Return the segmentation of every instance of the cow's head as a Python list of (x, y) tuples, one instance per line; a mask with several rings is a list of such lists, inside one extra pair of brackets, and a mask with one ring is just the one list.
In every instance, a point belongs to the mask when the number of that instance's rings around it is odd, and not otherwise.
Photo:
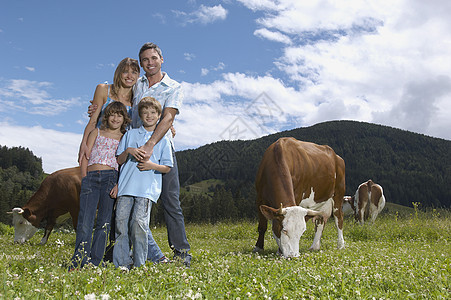
[(279, 210), (265, 205), (261, 205), (260, 209), (263, 214), (268, 220), (272, 220), (273, 224), (273, 233), (279, 247), (281, 254), (286, 258), (299, 256), (299, 244), (300, 238), (306, 229), (306, 225), (305, 216), (317, 216), (321, 215), (321, 212), (311, 210), (298, 206), (294, 206), (283, 208), (281, 203)]
[(355, 213), (354, 196), (344, 196), (343, 199), (342, 210), (344, 215), (354, 215)]
[(14, 238), (14, 242), (23, 243), (27, 241), (35, 234), (38, 229), (31, 224), (28, 220), (23, 217), (29, 215), (30, 215), (29, 209), (25, 211), (21, 208), (15, 208), (9, 213), (13, 215), (13, 219), (12, 221), (15, 231)]

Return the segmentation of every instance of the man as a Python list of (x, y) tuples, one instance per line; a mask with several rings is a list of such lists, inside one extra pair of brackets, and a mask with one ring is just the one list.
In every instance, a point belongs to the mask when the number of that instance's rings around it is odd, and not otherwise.
[[(172, 133), (172, 125), (176, 115), (178, 114), (183, 100), (183, 93), (181, 85), (161, 70), (161, 66), (163, 62), (163, 57), (161, 49), (155, 44), (151, 43), (145, 43), (141, 48), (139, 52), (139, 62), (145, 74), (139, 78), (133, 89), (134, 96), (133, 101), (132, 128), (139, 128), (142, 124), (137, 110), (139, 101), (144, 97), (148, 96), (157, 99), (161, 104), (163, 108), (163, 112), (160, 120), (152, 136), (145, 145), (140, 148), (147, 153), (141, 157), (142, 161), (148, 160), (152, 154), (154, 146), (166, 135), (171, 142), (173, 157), (173, 166), (170, 172), (163, 174), (162, 189), (160, 198), (164, 209), (164, 215), (168, 233), (168, 241), (171, 248), (174, 252), (174, 259), (181, 259), (188, 268), (191, 262), (191, 256), (188, 252), (190, 248), (186, 235), (184, 219), (179, 200), (180, 188), (177, 163), (176, 159)], [(92, 113), (97, 108), (91, 105), (87, 113)], [(147, 259), (150, 260), (150, 252)], [(151, 234), (149, 229), (147, 234)]]
[(162, 192), (160, 197), (164, 210), (164, 215), (168, 233), (168, 241), (170, 246), (174, 252), (174, 258), (182, 259), (185, 265), (189, 267), (191, 262), (191, 255), (187, 252), (191, 249), (187, 240), (184, 221), (179, 199), (180, 189), (178, 171), (172, 134), (170, 130), (176, 115), (178, 114), (183, 100), (183, 94), (181, 85), (161, 70), (161, 66), (163, 62), (163, 57), (161, 49), (156, 45), (152, 43), (145, 43), (141, 48), (139, 52), (139, 58), (140, 64), (145, 73), (142, 77), (140, 77), (134, 87), (133, 109), (132, 120), (132, 127), (137, 128), (141, 126), (141, 121), (137, 112), (138, 104), (142, 98), (148, 96), (153, 97), (159, 101), (164, 109), (160, 120), (152, 136), (149, 140), (142, 148), (146, 153), (142, 160), (148, 160), (153, 151), (153, 147), (166, 135), (171, 142), (174, 163), (171, 171), (163, 175)]

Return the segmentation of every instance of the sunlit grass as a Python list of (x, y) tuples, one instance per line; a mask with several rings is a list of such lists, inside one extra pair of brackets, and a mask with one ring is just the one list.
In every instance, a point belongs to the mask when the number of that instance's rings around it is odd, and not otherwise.
[[(264, 252), (259, 254), (251, 253), (257, 237), (257, 222), (223, 223), (212, 225), (187, 225), (187, 231), (193, 254), (192, 268), (186, 270), (180, 262), (163, 265), (148, 264), (144, 267), (124, 273), (110, 265), (100, 268), (87, 267), (82, 270), (68, 273), (66, 269), (74, 247), (75, 237), (74, 232), (54, 232), (45, 246), (38, 246), (42, 233), (38, 232), (29, 243), (22, 245), (13, 244), (13, 230), (4, 227), (0, 232), (0, 275), (2, 282), (0, 286), (0, 299), (219, 299), (373, 299), (448, 299), (450, 294), (451, 257), (450, 252), (451, 219), (448, 211), (423, 213), (417, 211), (413, 214), (402, 218), (395, 215), (380, 216), (373, 225), (356, 226), (351, 219), (346, 219), (344, 230), (346, 249), (336, 250), (336, 231), (332, 221), (328, 223), (324, 232), (320, 252), (308, 252), (313, 238), (313, 226), (310, 222), (300, 242), (300, 257), (295, 259), (284, 259), (276, 255), (277, 248), (271, 232), (267, 232)], [(166, 237), (166, 227), (153, 228), (153, 235), (166, 255), (171, 256)]]

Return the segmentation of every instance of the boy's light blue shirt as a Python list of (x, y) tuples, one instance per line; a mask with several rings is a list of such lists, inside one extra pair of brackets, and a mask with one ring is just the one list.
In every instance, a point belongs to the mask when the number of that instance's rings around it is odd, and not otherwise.
[[(170, 78), (167, 73), (163, 73), (164, 75), (163, 79), (159, 82), (149, 87), (149, 83), (145, 75), (140, 77), (134, 86), (133, 91), (134, 96), (133, 100), (132, 127), (135, 128), (139, 128), (142, 124), (138, 111), (138, 104), (142, 98), (147, 96), (155, 98), (162, 106), (162, 112), (167, 107), (169, 107), (177, 109), (177, 114), (179, 114), (182, 104), (184, 96), (181, 84)], [(173, 139), (170, 129), (166, 134), (166, 135), (173, 145)]]
[[(118, 196), (131, 196), (147, 198), (156, 203), (161, 193), (162, 181), (162, 173), (154, 170), (140, 171), (138, 168), (138, 162), (133, 156), (128, 155), (126, 162), (121, 166), (119, 175), (118, 188)], [(122, 138), (117, 149), (116, 155), (119, 155), (129, 147), (138, 148), (142, 146), (149, 140), (154, 131), (147, 131), (142, 125), (141, 127), (127, 131)], [(163, 137), (154, 147), (150, 160), (155, 163), (172, 167), (173, 163), (171, 144), (167, 138)]]

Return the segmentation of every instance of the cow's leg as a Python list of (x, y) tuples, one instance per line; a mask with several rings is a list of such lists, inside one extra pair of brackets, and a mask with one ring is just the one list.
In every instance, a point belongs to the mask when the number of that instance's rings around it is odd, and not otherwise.
[(40, 245), (45, 245), (48, 240), (49, 237), (51, 232), (53, 229), (53, 225), (47, 225), (45, 229), (44, 235), (40, 242)]
[(358, 218), (358, 222), (362, 225), (364, 224), (364, 220), (365, 212), (367, 204), (367, 201), (363, 200), (358, 203), (358, 212), (357, 214)]
[(257, 252), (263, 250), (264, 248), (264, 237), (267, 229), (267, 225), (268, 221), (264, 215), (259, 210), (258, 213), (259, 222), (258, 225), (258, 231), (259, 235), (254, 249), (253, 252)]
[(378, 208), (372, 203), (370, 203), (369, 216), (371, 220), (371, 223), (374, 223), (376, 218), (377, 218), (378, 212)]
[(337, 248), (340, 249), (344, 248), (345, 244), (344, 242), (343, 231), (343, 216), (342, 205), (340, 201), (335, 200), (334, 203), (334, 211), (333, 213), (335, 224), (337, 231)]
[(321, 239), (325, 224), (325, 220), (321, 218), (316, 218), (315, 220), (314, 218), (315, 224), (315, 234), (313, 242), (309, 250), (316, 251), (320, 249), (320, 243)]

